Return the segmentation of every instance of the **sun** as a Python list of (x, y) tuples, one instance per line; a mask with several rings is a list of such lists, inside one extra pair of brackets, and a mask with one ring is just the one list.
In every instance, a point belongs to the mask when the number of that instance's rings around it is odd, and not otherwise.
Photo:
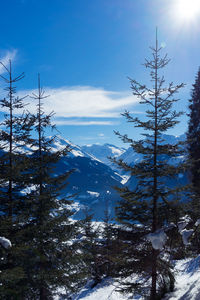
[(183, 21), (187, 22), (191, 22), (195, 20), (198, 17), (200, 17), (200, 0), (175, 0), (173, 1), (174, 5), (173, 12), (176, 18)]

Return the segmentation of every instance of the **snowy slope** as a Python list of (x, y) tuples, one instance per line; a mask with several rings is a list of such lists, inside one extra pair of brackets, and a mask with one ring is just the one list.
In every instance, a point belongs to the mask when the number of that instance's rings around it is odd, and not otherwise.
[[(191, 259), (191, 258), (186, 259), (175, 262), (175, 279), (176, 279), (174, 292), (166, 294), (162, 300), (200, 300), (200, 255), (195, 258)], [(133, 300), (143, 300), (139, 295), (134, 297), (124, 296), (116, 291), (117, 287), (118, 287), (118, 283), (109, 278), (110, 279), (105, 279), (95, 287), (92, 290), (90, 287), (92, 282), (89, 282), (87, 286), (81, 290), (79, 294), (72, 297), (72, 300), (124, 300), (130, 299)], [(53, 300), (62, 300), (66, 298), (58, 296)]]
[[(72, 298), (72, 300), (81, 300), (79, 299), (88, 300), (127, 300), (127, 297), (123, 295), (116, 291), (118, 284), (115, 282), (110, 278), (111, 279), (106, 279), (101, 282), (103, 283), (98, 284), (95, 288), (91, 289), (88, 287), (84, 288), (80, 293)], [(136, 298), (130, 298), (133, 300), (139, 300), (142, 298), (138, 297)]]
[[(70, 300), (125, 300), (129, 299), (134, 300), (142, 300), (142, 299), (139, 295), (134, 297), (129, 298), (130, 294), (129, 296), (120, 294), (122, 293), (117, 292), (117, 289), (119, 284), (116, 282), (111, 278), (107, 278), (107, 279), (102, 280), (102, 282), (98, 284), (93, 288), (91, 288), (92, 283), (94, 283), (92, 281), (88, 282), (88, 283), (78, 294), (71, 296)], [(65, 296), (65, 292), (61, 290), (60, 291), (60, 296), (58, 295), (54, 297), (54, 300), (62, 300), (67, 299)]]
[(178, 261), (175, 266), (176, 277), (175, 290), (174, 292), (170, 293), (163, 298), (163, 300), (199, 300), (200, 298), (200, 256), (197, 256), (197, 257), (193, 259), (189, 259)]
[(100, 160), (93, 155), (85, 151), (79, 146), (74, 144), (70, 141), (61, 137), (62, 136), (58, 136), (55, 142), (53, 143), (52, 148), (55, 151), (64, 149), (66, 146), (70, 146), (71, 150), (68, 154), (68, 156), (72, 158), (77, 157), (85, 157), (99, 161)]
[(116, 170), (116, 165), (111, 162), (108, 158), (109, 157), (118, 157), (122, 155), (126, 150), (127, 149), (122, 148), (109, 144), (99, 145), (101, 144), (94, 144), (92, 145), (85, 145), (81, 147), (82, 150), (95, 157), (105, 164), (109, 166), (113, 169)]

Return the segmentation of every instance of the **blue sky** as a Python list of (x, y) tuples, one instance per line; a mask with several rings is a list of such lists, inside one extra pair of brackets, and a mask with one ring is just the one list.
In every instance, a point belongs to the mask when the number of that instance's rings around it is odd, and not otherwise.
[[(155, 29), (158, 25), (158, 36), (160, 45), (164, 46), (163, 55), (167, 52), (171, 60), (164, 73), (167, 81), (182, 82), (187, 84), (179, 96), (180, 100), (175, 109), (187, 110), (191, 87), (200, 64), (200, 15), (188, 23), (179, 19), (174, 4), (177, 0), (47, 0), (8, 0), (1, 3), (1, 12), (0, 24), (1, 28), (0, 59), (5, 62), (12, 58), (14, 74), (25, 72), (25, 78), (18, 85), (18, 92), (30, 94), (37, 86), (37, 74), (40, 73), (42, 84), (50, 97), (45, 100), (45, 106), (47, 113), (54, 109), (56, 116), (54, 120), (62, 136), (78, 144), (105, 143), (112, 143), (122, 145), (112, 130), (118, 130), (122, 133), (127, 133), (134, 138), (139, 138), (139, 132), (124, 121), (120, 113), (127, 109), (135, 115), (143, 117), (144, 109), (131, 94), (130, 86), (127, 76), (134, 78), (143, 83), (149, 83), (148, 73), (142, 65), (145, 58), (151, 55), (149, 46), (154, 45), (155, 39)], [(187, 118), (182, 116), (181, 123), (171, 133), (178, 135), (187, 131)], [(33, 100), (29, 100), (31, 111), (34, 107)]]

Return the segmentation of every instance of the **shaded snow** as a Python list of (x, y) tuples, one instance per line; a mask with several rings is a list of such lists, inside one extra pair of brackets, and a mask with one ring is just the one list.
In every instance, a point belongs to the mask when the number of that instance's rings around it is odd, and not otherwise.
[(148, 234), (146, 237), (148, 241), (150, 241), (152, 243), (152, 247), (156, 250), (162, 250), (166, 242), (167, 238), (167, 236), (163, 230), (157, 230), (156, 232)]
[[(102, 282), (92, 289), (89, 287), (84, 288), (79, 294), (74, 297), (72, 297), (72, 300), (78, 300), (82, 299), (87, 300), (124, 300), (131, 299), (127, 296), (124, 296), (118, 292), (116, 290), (118, 286), (119, 285), (115, 282), (110, 278), (111, 279), (106, 279), (102, 281)], [(140, 297), (131, 297), (132, 300), (142, 300), (142, 298)]]
[[(200, 255), (193, 259), (188, 259), (177, 261), (175, 265), (175, 277), (176, 279), (174, 292), (168, 294), (161, 300), (200, 300)], [(72, 300), (80, 300), (78, 299), (87, 300), (123, 300), (127, 299), (136, 300), (141, 300), (142, 298), (137, 296), (133, 297), (124, 296), (116, 292), (117, 284), (111, 280), (106, 280), (99, 284), (94, 288), (92, 290), (88, 288), (83, 289), (76, 297), (72, 298)]]
[(191, 221), (191, 219), (188, 215), (184, 215), (186, 216), (182, 217), (178, 223), (178, 227), (180, 234), (181, 232)]
[(164, 300), (199, 300), (200, 298), (200, 256), (197, 257), (193, 259), (182, 260), (177, 262), (175, 267), (176, 277), (175, 287), (175, 291), (166, 295), (163, 299)]
[(198, 226), (200, 223), (200, 219), (198, 219), (195, 224), (195, 226)]
[(183, 242), (186, 247), (189, 243), (189, 241), (188, 240), (193, 233), (195, 231), (192, 229), (189, 230), (185, 229), (180, 232), (181, 233)]
[(12, 246), (10, 240), (9, 240), (4, 237), (0, 237), (0, 244), (6, 249), (10, 248)]
[[(200, 300), (200, 255), (195, 258), (191, 259), (191, 258), (183, 260), (176, 261), (174, 270), (175, 274), (175, 288), (174, 292), (166, 294), (161, 300)], [(136, 296), (134, 297), (124, 296), (116, 291), (118, 283), (114, 281), (110, 278), (104, 280), (93, 288), (91, 288), (91, 282), (86, 285), (76, 296), (72, 296), (71, 300), (129, 300), (127, 299), (136, 300), (142, 300), (142, 297)], [(67, 299), (57, 296), (53, 300), (62, 300)], [(63, 293), (64, 296), (64, 290)]]
[(186, 229), (186, 226), (191, 222), (191, 218), (187, 215), (183, 216), (185, 217), (182, 217), (180, 222), (178, 222), (178, 227), (180, 235), (181, 234), (184, 245), (187, 246), (189, 242), (188, 241), (188, 240), (193, 233), (195, 231), (192, 229)]

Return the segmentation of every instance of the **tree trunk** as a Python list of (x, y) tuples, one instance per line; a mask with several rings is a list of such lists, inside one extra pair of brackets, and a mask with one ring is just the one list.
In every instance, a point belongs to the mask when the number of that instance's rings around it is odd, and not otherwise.
[(150, 300), (155, 300), (157, 296), (156, 290), (157, 276), (157, 252), (154, 248), (152, 251), (152, 272), (151, 277), (152, 275), (152, 280), (151, 291)]

